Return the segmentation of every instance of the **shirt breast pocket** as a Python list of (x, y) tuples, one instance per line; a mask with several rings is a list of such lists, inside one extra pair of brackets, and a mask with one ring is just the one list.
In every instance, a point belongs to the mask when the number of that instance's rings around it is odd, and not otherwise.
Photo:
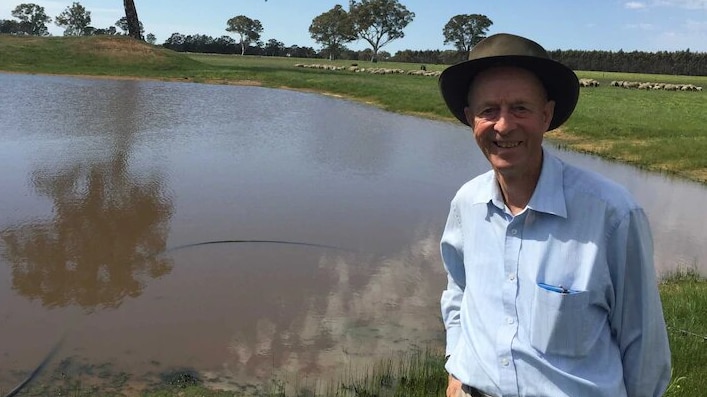
[(605, 318), (596, 307), (590, 306), (589, 291), (573, 291), (568, 293), (556, 292), (536, 285), (532, 304), (531, 315), (530, 340), (532, 347), (544, 354), (558, 355), (573, 357), (583, 357), (588, 354), (596, 340), (600, 331), (604, 324)]

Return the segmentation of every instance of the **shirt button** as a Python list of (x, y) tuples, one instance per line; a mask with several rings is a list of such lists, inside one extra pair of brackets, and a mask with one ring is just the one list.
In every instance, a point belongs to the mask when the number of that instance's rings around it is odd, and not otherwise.
[(515, 273), (510, 273), (508, 277), (509, 280), (511, 281), (515, 281), (516, 277)]
[(511, 232), (512, 235), (516, 235), (517, 233), (517, 229), (512, 229)]
[(514, 323), (514, 319), (510, 317), (507, 317), (506, 321), (509, 325)]
[(509, 360), (507, 358), (503, 358), (501, 361), (501, 364), (505, 367), (509, 365)]

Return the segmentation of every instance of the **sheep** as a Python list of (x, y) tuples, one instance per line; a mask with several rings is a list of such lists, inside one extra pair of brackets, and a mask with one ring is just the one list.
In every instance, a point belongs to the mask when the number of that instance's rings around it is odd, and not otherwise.
[(597, 87), (599, 86), (599, 82), (597, 80), (591, 79), (581, 78), (583, 79), (579, 79), (580, 86), (583, 87)]

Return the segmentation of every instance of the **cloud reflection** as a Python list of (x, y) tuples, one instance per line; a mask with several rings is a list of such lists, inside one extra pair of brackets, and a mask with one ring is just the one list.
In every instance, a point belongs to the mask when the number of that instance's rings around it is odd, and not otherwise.
[(284, 323), (271, 312), (261, 314), (253, 326), (244, 327), (233, 335), (228, 347), (229, 357), (221, 374), (210, 373), (206, 377), (239, 381), (256, 378), (261, 381), (273, 376), (286, 380), (310, 378), (319, 380), (334, 379), (348, 371), (368, 368), (378, 359), (388, 358), (415, 348), (441, 345), (443, 338), (443, 327), (439, 317), (439, 297), (444, 281), (443, 269), (439, 262), (438, 233), (429, 231), (410, 246), (394, 256), (363, 260), (355, 255), (330, 257), (325, 255), (319, 261), (319, 273), (326, 273), (331, 283), (325, 296), (312, 295), (293, 322)]

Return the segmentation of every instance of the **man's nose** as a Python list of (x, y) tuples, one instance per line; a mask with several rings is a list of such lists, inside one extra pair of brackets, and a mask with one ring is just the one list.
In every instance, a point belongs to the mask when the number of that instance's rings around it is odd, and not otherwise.
[(496, 121), (494, 126), (494, 130), (500, 134), (506, 134), (510, 132), (514, 128), (515, 124), (513, 116), (508, 109), (501, 109), (499, 113), (498, 119)]

